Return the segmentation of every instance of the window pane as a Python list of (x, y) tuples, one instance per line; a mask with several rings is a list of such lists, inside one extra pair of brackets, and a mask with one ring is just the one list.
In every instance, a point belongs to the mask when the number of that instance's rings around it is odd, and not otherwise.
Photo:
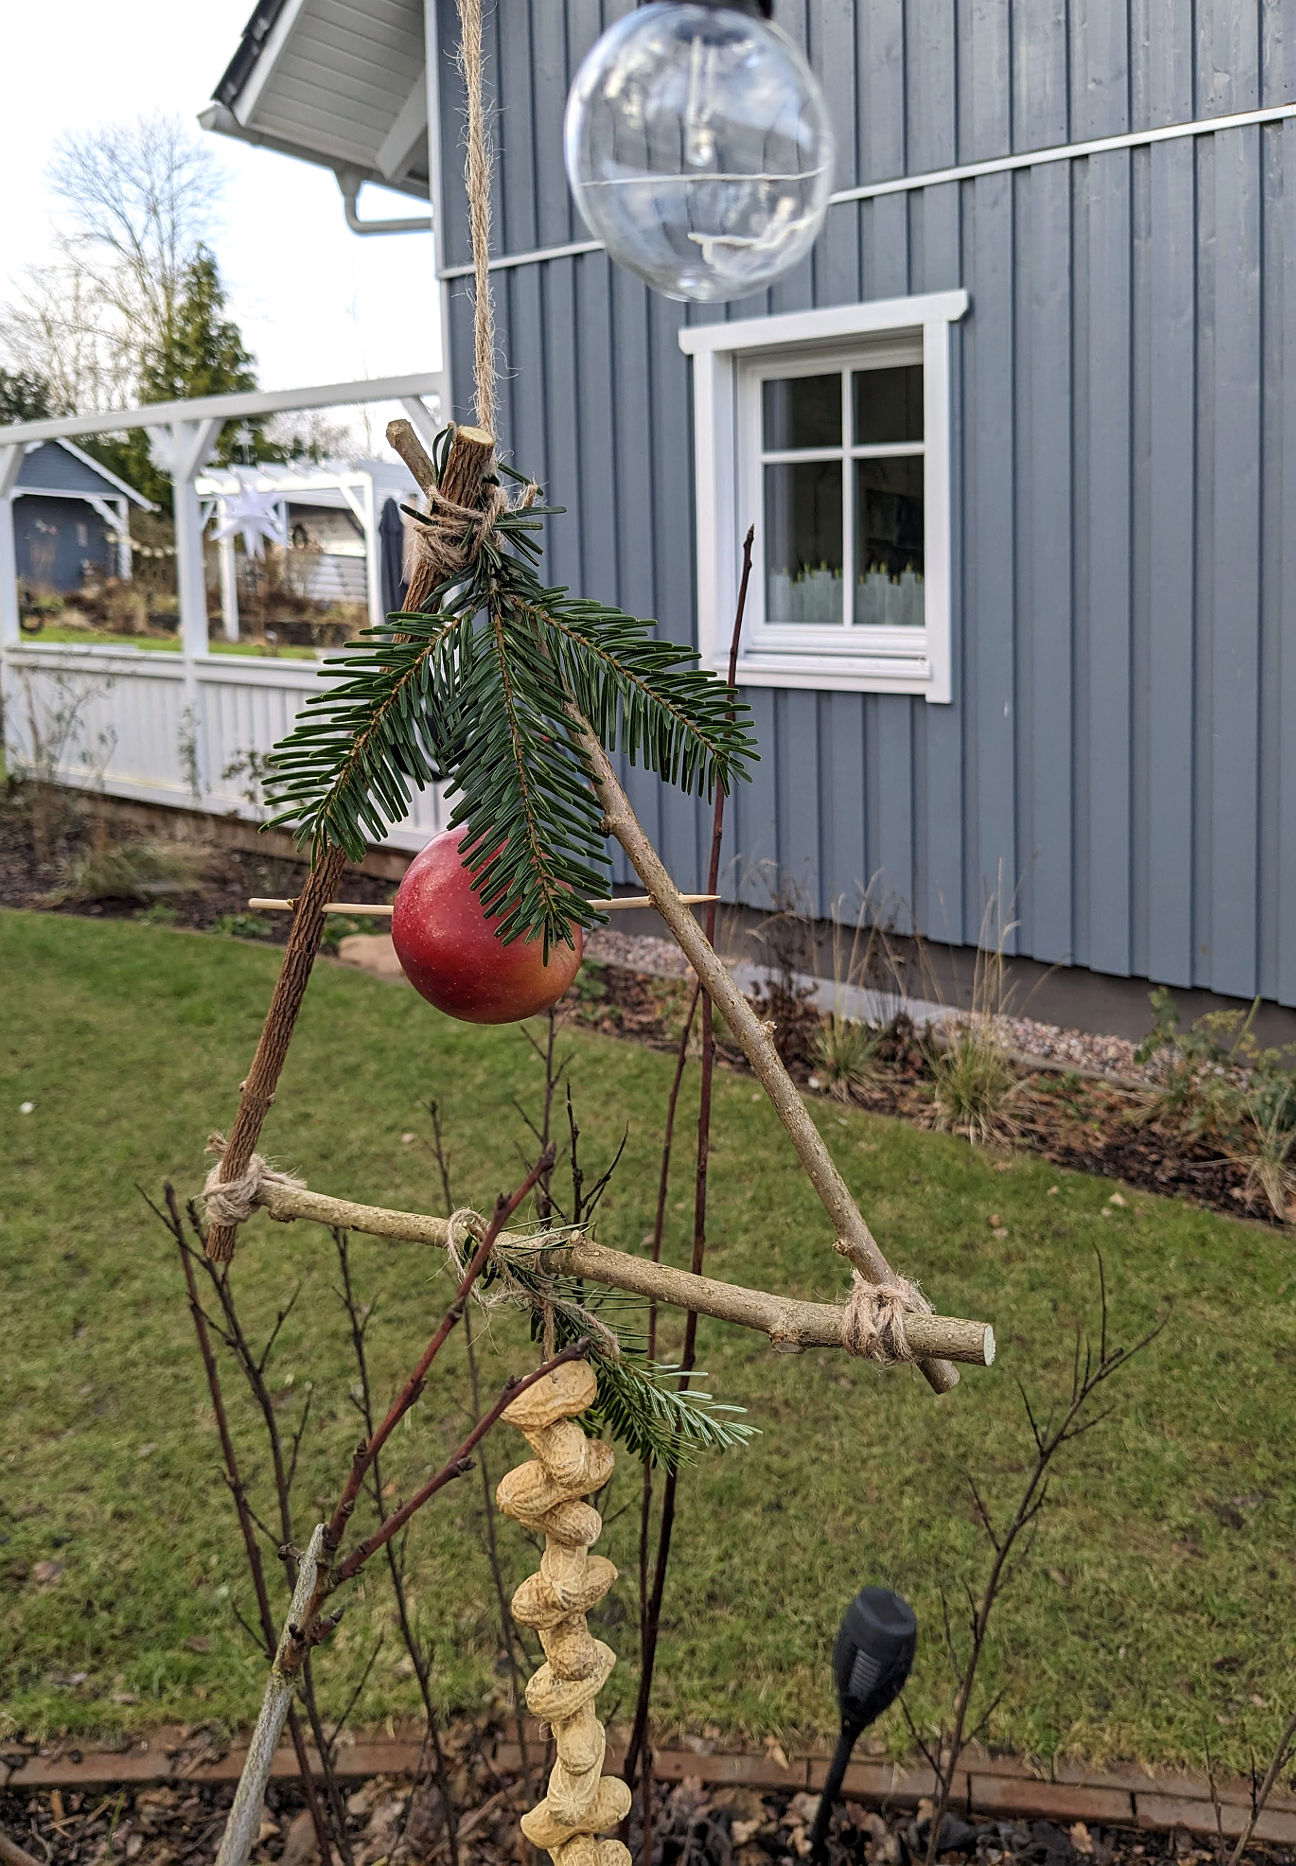
[(838, 372), (821, 376), (768, 380), (763, 383), (763, 446), (768, 451), (840, 445), (842, 420), (842, 377)]
[(835, 461), (772, 465), (765, 467), (766, 621), (776, 624), (839, 625), (843, 623), (843, 580), (842, 466)]
[(862, 370), (853, 373), (854, 445), (868, 445), (923, 440), (923, 369), (919, 363), (911, 366)]
[(879, 626), (922, 626), (924, 619), (924, 512), (923, 459), (916, 457), (893, 459), (873, 459), (855, 462), (855, 584), (853, 616), (855, 624)]

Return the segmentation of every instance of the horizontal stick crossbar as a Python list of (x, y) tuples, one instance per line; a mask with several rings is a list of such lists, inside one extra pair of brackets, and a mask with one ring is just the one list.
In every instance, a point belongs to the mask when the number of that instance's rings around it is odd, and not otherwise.
[[(545, 1272), (577, 1276), (766, 1334), (775, 1351), (797, 1352), (810, 1347), (842, 1347), (844, 1306), (802, 1301), (732, 1285), (598, 1245), (580, 1234), (565, 1234), (554, 1246), (538, 1249), (534, 1238), (504, 1233), (500, 1246), (528, 1253)], [(446, 1219), (366, 1205), (269, 1183), (261, 1189), (260, 1202), (272, 1218), (282, 1221), (302, 1219), (371, 1235), (445, 1248), (449, 1237)], [(915, 1353), (988, 1368), (995, 1361), (994, 1327), (982, 1322), (915, 1312), (904, 1317), (907, 1338)]]

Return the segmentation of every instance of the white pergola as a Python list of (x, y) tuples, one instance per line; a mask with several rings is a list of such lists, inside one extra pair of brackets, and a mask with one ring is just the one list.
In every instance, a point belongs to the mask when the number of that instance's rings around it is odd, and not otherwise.
[[(280, 391), (252, 391), (0, 426), (0, 650), (21, 643), (14, 519), (15, 489), (26, 450), (31, 443), (142, 428), (169, 428), (173, 479), (180, 648), (187, 663), (208, 653), (208, 622), (203, 556), (204, 515), (197, 483), (226, 422), (286, 411), (396, 401), (429, 447), (438, 422), (423, 398), (437, 395), (445, 407), (443, 374), (426, 373)], [(377, 551), (370, 548), (371, 578), (375, 574)]]
[[(410, 499), (418, 490), (403, 464), (371, 459), (348, 461), (294, 461), (260, 463), (253, 467), (210, 468), (196, 479), (196, 490), (204, 506), (213, 502), (219, 526), (223, 527), (240, 493), (246, 486), (276, 501), (285, 538), (289, 532), (288, 511), (293, 504), (330, 506), (351, 513), (363, 535), (366, 569), (366, 601), (371, 625), (380, 625), (384, 617), (379, 527), (386, 498)], [(234, 537), (225, 535), (218, 541), (223, 629), (226, 639), (238, 640), (239, 618)]]

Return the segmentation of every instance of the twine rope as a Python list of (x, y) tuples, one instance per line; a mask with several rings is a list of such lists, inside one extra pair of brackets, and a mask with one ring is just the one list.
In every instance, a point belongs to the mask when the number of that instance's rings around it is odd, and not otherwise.
[(491, 151), (484, 98), (481, 0), (457, 0), (460, 28), (459, 62), (466, 88), (466, 155), (465, 170), (473, 264), (475, 410), (477, 425), (494, 434), (496, 412), (496, 359), (493, 300), (489, 276), (489, 246), (491, 219)]
[(236, 1227), (247, 1221), (262, 1202), (262, 1192), (266, 1187), (297, 1191), (307, 1189), (305, 1180), (272, 1167), (260, 1153), (253, 1152), (243, 1173), (229, 1179), (221, 1179), (223, 1160), (227, 1144), (226, 1137), (218, 1132), (210, 1136), (206, 1151), (218, 1157), (207, 1175), (202, 1195), (209, 1224)]
[[(559, 1295), (554, 1281), (537, 1270), (528, 1271), (531, 1281), (522, 1281), (511, 1267), (507, 1251), (498, 1239), (490, 1255), (490, 1265), (495, 1274), (488, 1288), (479, 1276), (472, 1287), (471, 1299), (486, 1311), (505, 1305), (528, 1307), (541, 1317), (545, 1358), (553, 1358), (556, 1307), (559, 1303), (597, 1343), (605, 1357), (614, 1361), (621, 1359), (621, 1348), (617, 1336), (594, 1312), (574, 1298)], [(445, 1249), (448, 1265), (457, 1279), (462, 1282), (472, 1253), (468, 1245), (480, 1243), (488, 1228), (485, 1218), (470, 1207), (456, 1209), (448, 1219)]]
[(404, 507), (418, 527), (412, 535), (413, 561), (424, 570), (432, 589), (467, 570), (485, 543), (493, 540), (499, 519), (505, 512), (528, 509), (538, 496), (539, 487), (533, 482), (527, 484), (513, 503), (497, 481), (483, 485), (481, 506), (468, 506), (457, 503), (434, 485), (426, 490), (428, 510), (423, 513)]
[(908, 1340), (904, 1320), (906, 1313), (932, 1313), (932, 1305), (913, 1282), (898, 1276), (883, 1284), (871, 1284), (856, 1269), (852, 1275), (852, 1285), (842, 1322), (842, 1344), (851, 1355), (869, 1359), (883, 1367), (916, 1362), (918, 1357)]

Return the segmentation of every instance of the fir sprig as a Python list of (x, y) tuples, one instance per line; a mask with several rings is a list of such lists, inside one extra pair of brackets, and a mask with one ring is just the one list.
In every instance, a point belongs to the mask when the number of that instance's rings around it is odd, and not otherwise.
[[(581, 748), (581, 717), (609, 752), (619, 751), (688, 793), (708, 797), (742, 777), (755, 754), (746, 712), (725, 683), (697, 665), (696, 652), (656, 638), (655, 624), (543, 584), (537, 575), (542, 519), (557, 508), (530, 506), (505, 511), (467, 569), (432, 592), (425, 612), (393, 614), (325, 664), (331, 685), (309, 701), (293, 730), (272, 753), (269, 790), (276, 825), (290, 825), (302, 842), (343, 848), (353, 861), (406, 815), (416, 789), (444, 783), (455, 799), (449, 827), (467, 829), (463, 847), (485, 908), (501, 916), (500, 937), (571, 943), (576, 927), (595, 925), (602, 917), (589, 903), (609, 885), (602, 815)], [(450, 435), (446, 430), (432, 456), (443, 470)]]
[[(745, 1422), (743, 1406), (721, 1401), (695, 1384), (681, 1385), (679, 1366), (649, 1359), (621, 1329), (617, 1330), (622, 1352), (616, 1359), (595, 1336), (591, 1342), (590, 1361), (597, 1377), (597, 1397), (584, 1419), (590, 1429), (604, 1428), (638, 1460), (671, 1469), (694, 1462), (699, 1452), (731, 1450), (748, 1442), (760, 1429)], [(560, 1348), (590, 1335), (583, 1311), (592, 1310), (604, 1321), (609, 1300), (582, 1292), (583, 1304), (578, 1300), (572, 1279), (545, 1277), (536, 1292), (549, 1302), (553, 1315), (555, 1345)], [(508, 1267), (515, 1278), (525, 1281), (528, 1273), (513, 1256)], [(690, 1382), (707, 1378), (705, 1371), (693, 1371)], [(537, 1335), (542, 1327), (538, 1314), (533, 1325)]]
[[(639, 1460), (674, 1468), (694, 1461), (698, 1453), (736, 1448), (748, 1442), (760, 1429), (745, 1422), (743, 1406), (721, 1401), (695, 1384), (681, 1385), (681, 1367), (647, 1358), (643, 1335), (625, 1326), (625, 1312), (643, 1313), (642, 1299), (604, 1290), (593, 1294), (582, 1280), (543, 1269), (545, 1251), (570, 1233), (545, 1224), (533, 1231), (529, 1249), (511, 1235), (505, 1272), (491, 1262), (482, 1276), (483, 1287), (489, 1291), (504, 1273), (516, 1299), (531, 1305), (533, 1338), (542, 1338), (546, 1308), (552, 1318), (555, 1347), (562, 1348), (585, 1338), (598, 1384), (596, 1400), (582, 1419), (591, 1432), (604, 1428)], [(614, 1337), (618, 1351), (590, 1325), (591, 1314)], [(694, 1370), (689, 1381), (706, 1380), (706, 1373)]]

